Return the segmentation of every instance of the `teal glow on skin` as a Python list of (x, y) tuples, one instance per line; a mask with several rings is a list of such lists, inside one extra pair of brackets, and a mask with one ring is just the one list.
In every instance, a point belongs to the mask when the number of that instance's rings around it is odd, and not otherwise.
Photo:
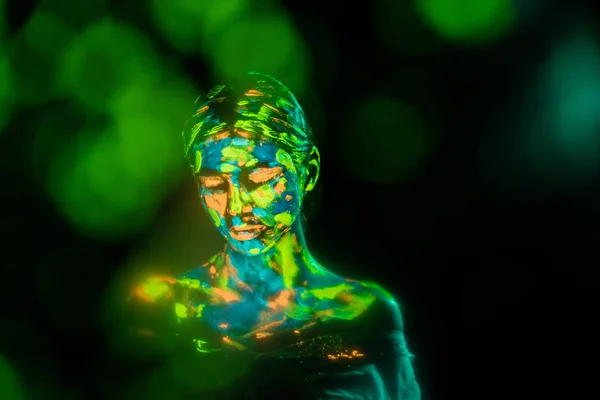
[(289, 154), (267, 140), (255, 140), (225, 133), (216, 140), (210, 139), (197, 146), (195, 164), (199, 166), (198, 185), (203, 205), (216, 227), (234, 250), (248, 257), (264, 254), (275, 245), (280, 238), (290, 230), (300, 213), (300, 206), (304, 192), (305, 171), (298, 172), (294, 166)]
[[(285, 350), (285, 355), (305, 356), (304, 350), (329, 362), (341, 362), (348, 368), (350, 360), (364, 358), (377, 362), (380, 354), (370, 354), (353, 341), (340, 344), (335, 332), (318, 332), (328, 326), (320, 323), (331, 319), (351, 320), (364, 313), (374, 302), (381, 301), (388, 312), (381, 318), (383, 341), (393, 336), (395, 341), (388, 349), (392, 358), (388, 364), (390, 398), (419, 399), (418, 389), (402, 334), (403, 324), (399, 308), (390, 294), (377, 285), (343, 278), (323, 268), (309, 253), (299, 217), (304, 196), (314, 188), (319, 175), (320, 159), (301, 108), (289, 90), (274, 78), (251, 72), (242, 92), (219, 84), (202, 99), (183, 133), (186, 156), (194, 173), (203, 205), (215, 226), (226, 240), (225, 248), (203, 265), (175, 278), (160, 276), (152, 278), (136, 289), (136, 297), (147, 303), (165, 299), (174, 304), (174, 310), (180, 325), (179, 338), (193, 345), (193, 350), (202, 353), (223, 352), (228, 356), (233, 349), (255, 353)], [(300, 347), (295, 350), (282, 345), (281, 337)], [(311, 340), (326, 339), (317, 349), (311, 348)], [(230, 364), (222, 364), (222, 375), (231, 374)], [(207, 368), (218, 369), (219, 365), (203, 362)], [(237, 377), (232, 374), (229, 384), (236, 385)], [(377, 393), (387, 390), (381, 386)], [(215, 384), (212, 380), (204, 386)]]
[[(216, 228), (226, 240), (225, 248), (200, 267), (178, 277), (175, 284), (190, 292), (177, 301), (177, 318), (202, 318), (230, 340), (270, 334), (288, 329), (295, 329), (331, 318), (350, 320), (361, 314), (377, 299), (393, 302), (391, 296), (377, 285), (345, 279), (323, 268), (311, 255), (306, 245), (300, 217), (304, 196), (314, 188), (320, 172), (320, 156), (311, 139), (311, 133), (301, 108), (287, 88), (273, 78), (258, 74), (248, 74), (255, 81), (244, 91), (233, 91), (221, 84), (209, 92), (184, 130), (185, 152), (195, 177), (202, 203)], [(145, 299), (159, 298), (169, 291), (164, 281), (156, 282), (138, 292)]]

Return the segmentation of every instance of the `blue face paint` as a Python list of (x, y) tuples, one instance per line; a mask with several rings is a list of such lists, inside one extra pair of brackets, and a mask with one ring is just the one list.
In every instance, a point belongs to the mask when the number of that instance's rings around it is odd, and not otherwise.
[(218, 230), (235, 250), (249, 256), (255, 256), (266, 252), (289, 230), (299, 215), (302, 198), (301, 177), (293, 166), (291, 156), (268, 140), (256, 140), (235, 136), (228, 136), (216, 140), (210, 139), (199, 145), (196, 150), (200, 153), (200, 169), (198, 175), (199, 189), (203, 204)]

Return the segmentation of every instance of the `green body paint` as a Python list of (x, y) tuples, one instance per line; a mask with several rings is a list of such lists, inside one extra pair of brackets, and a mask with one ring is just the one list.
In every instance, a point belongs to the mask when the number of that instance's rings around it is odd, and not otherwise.
[[(179, 324), (188, 324), (200, 318), (220, 340), (210, 342), (200, 330), (192, 340), (198, 353), (237, 351), (258, 352), (261, 346), (274, 346), (287, 335), (297, 338), (294, 346), (304, 348), (317, 339), (310, 336), (313, 328), (334, 320), (350, 321), (366, 313), (376, 303), (395, 304), (392, 296), (376, 284), (345, 279), (329, 271), (317, 262), (307, 249), (300, 220), (301, 204), (306, 193), (313, 189), (319, 176), (320, 156), (312, 141), (310, 129), (294, 96), (279, 82), (259, 74), (250, 75), (256, 79), (254, 85), (237, 92), (220, 84), (201, 100), (197, 111), (184, 131), (185, 151), (197, 181), (201, 200), (215, 226), (226, 240), (226, 247), (203, 265), (173, 280), (151, 280), (136, 292), (146, 300), (171, 299)], [(322, 357), (332, 363), (365, 357), (365, 352), (353, 345), (334, 345), (331, 338), (317, 346)]]

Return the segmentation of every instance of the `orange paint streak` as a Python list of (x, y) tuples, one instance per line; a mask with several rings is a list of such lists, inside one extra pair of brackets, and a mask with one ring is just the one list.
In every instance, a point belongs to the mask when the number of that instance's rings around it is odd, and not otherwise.
[(245, 96), (253, 97), (264, 96), (264, 93), (260, 91), (253, 89), (249, 89), (245, 94)]
[(269, 262), (271, 268), (276, 272), (280, 273), (282, 272), (281, 268), (277, 263), (276, 261), (271, 259)]
[(215, 266), (211, 266), (209, 270), (210, 273), (214, 275), (217, 271)]
[(224, 336), (226, 337), (223, 337), (223, 341), (229, 345), (234, 347), (240, 350), (245, 350), (246, 348), (246, 347), (239, 343), (230, 339), (228, 336)]
[(287, 306), (288, 305), (293, 294), (293, 290), (282, 290), (275, 299), (269, 302), (268, 303), (268, 307), (272, 309), (282, 308)]
[(223, 323), (218, 325), (219, 327), (220, 328), (225, 329), (229, 327), (231, 325), (227, 323)]
[(288, 195), (285, 196), (285, 198), (288, 202), (289, 201), (292, 199), (292, 196), (288, 194)]
[(244, 213), (248, 213), (252, 212), (253, 208), (252, 206), (244, 206), (243, 205), (242, 210)]
[(252, 292), (253, 291), (251, 287), (244, 282), (237, 276), (233, 276), (233, 279), (235, 279), (238, 288), (246, 290), (250, 292)]
[(253, 137), (253, 134), (249, 132), (239, 128), (235, 128), (234, 131), (234, 133), (238, 136), (243, 138), (250, 139)]
[(209, 106), (207, 105), (205, 106), (204, 106), (197, 110), (196, 116), (197, 115), (198, 115), (208, 110), (209, 108)]
[[(239, 274), (236, 268), (230, 265), (228, 265), (224, 271), (228, 272), (228, 276), (229, 276), (235, 280), (238, 288), (244, 289), (251, 292), (253, 291), (251, 287), (244, 282), (239, 278)], [(227, 254), (226, 257), (226, 263), (227, 263), (229, 259)]]
[(284, 320), (276, 321), (262, 325), (241, 337), (244, 338), (248, 338), (254, 336), (258, 333), (267, 331), (277, 327), (283, 324), (287, 318), (285, 317), (282, 319)]
[(218, 141), (229, 136), (231, 133), (231, 132), (227, 130), (219, 133), (212, 136), (212, 140), (214, 141)]
[(315, 318), (324, 318), (329, 317), (333, 315), (333, 310), (325, 310), (315, 313)]
[(285, 190), (285, 185), (280, 182), (278, 182), (275, 186), (274, 190), (276, 194), (280, 194), (284, 192)]
[(256, 338), (259, 339), (260, 339), (271, 336), (272, 334), (273, 333), (265, 332), (259, 332), (257, 333), (256, 334)]
[(143, 287), (138, 287), (135, 292), (137, 297), (141, 299), (142, 300), (149, 302), (155, 302), (155, 299), (146, 294)]
[(167, 276), (156, 276), (155, 278), (168, 283), (173, 284), (177, 282), (178, 281), (174, 278)]
[(214, 293), (221, 297), (223, 299), (227, 302), (239, 301), (240, 299), (239, 295), (228, 290), (216, 287), (213, 287), (212, 289)]
[(347, 293), (340, 293), (335, 297), (335, 301), (336, 301), (344, 305), (346, 305), (351, 304), (353, 299), (351, 294)]
[(227, 193), (219, 194), (206, 195), (203, 197), (207, 207), (215, 210), (222, 217), (224, 217), (226, 206)]
[(269, 104), (265, 103), (264, 102), (264, 106), (269, 108), (279, 114), (280, 114), (280, 110), (275, 107)]

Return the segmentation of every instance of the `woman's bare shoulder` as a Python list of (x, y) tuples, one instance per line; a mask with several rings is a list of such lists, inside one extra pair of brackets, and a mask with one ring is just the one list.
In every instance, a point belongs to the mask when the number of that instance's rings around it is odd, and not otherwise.
[(154, 275), (146, 276), (137, 283), (134, 290), (134, 297), (140, 300), (152, 303), (162, 300), (173, 298), (183, 288), (187, 288), (194, 289), (213, 285), (215, 281), (219, 276), (218, 260), (216, 256), (212, 256), (209, 260), (202, 264), (181, 274), (171, 275)]
[(400, 309), (399, 304), (396, 298), (391, 292), (381, 285), (377, 283), (369, 281), (356, 281), (355, 283), (357, 292), (363, 293), (370, 297), (371, 301), (368, 309), (364, 311), (374, 314), (378, 314), (381, 318), (386, 320), (389, 327), (399, 330), (403, 330), (404, 326), (402, 315)]

